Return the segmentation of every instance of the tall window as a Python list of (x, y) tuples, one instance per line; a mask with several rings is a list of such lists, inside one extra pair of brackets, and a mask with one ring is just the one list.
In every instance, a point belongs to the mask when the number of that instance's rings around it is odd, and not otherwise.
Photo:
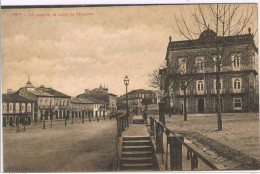
[(241, 59), (241, 54), (233, 54), (232, 57), (232, 61), (233, 69), (237, 70), (240, 69), (240, 65), (241, 61), (240, 63)]
[(200, 70), (204, 70), (205, 66), (204, 68), (204, 58), (202, 57), (198, 57), (196, 59), (196, 63), (199, 71)]
[(234, 82), (234, 89), (241, 89), (241, 84), (240, 79), (235, 79)]
[(7, 103), (3, 103), (3, 111), (7, 111)]
[(28, 103), (27, 106), (27, 112), (31, 112), (31, 103)]
[(233, 85), (233, 92), (238, 93), (240, 93), (241, 92), (242, 84), (241, 78), (237, 77), (233, 78), (232, 77)]
[(9, 111), (13, 111), (13, 103), (9, 103)]
[(17, 103), (15, 105), (15, 110), (18, 111), (20, 110), (20, 105), (21, 104)]
[(235, 110), (241, 110), (242, 108), (242, 102), (241, 98), (234, 98), (233, 101), (233, 105)]
[(25, 113), (25, 103), (22, 103), (21, 108), (23, 113), (24, 111)]
[(200, 81), (197, 81), (197, 91), (203, 91), (204, 89), (204, 83), (201, 79)]
[(186, 59), (184, 58), (179, 58), (179, 69), (180, 73), (186, 73)]

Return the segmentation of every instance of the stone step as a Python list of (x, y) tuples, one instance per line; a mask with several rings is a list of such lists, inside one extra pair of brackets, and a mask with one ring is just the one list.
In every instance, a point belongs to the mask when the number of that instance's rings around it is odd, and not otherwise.
[(152, 150), (152, 147), (150, 146), (123, 146), (122, 148), (122, 152), (129, 151), (148, 151)]
[(121, 164), (136, 164), (147, 163), (151, 163), (153, 162), (152, 159), (153, 161), (152, 157), (125, 157), (121, 158)]
[(122, 152), (121, 155), (121, 157), (152, 157), (152, 151), (125, 151), (127, 152)]
[(134, 124), (143, 124), (144, 122), (144, 120), (142, 119), (133, 119), (132, 122)]
[(130, 141), (126, 140), (127, 141), (123, 141), (122, 144), (124, 146), (139, 146), (137, 145), (141, 146), (140, 145), (144, 146), (151, 145), (151, 141), (149, 140), (134, 140)]
[(141, 136), (126, 136), (128, 137), (123, 137), (123, 141), (129, 141), (142, 140), (151, 140), (151, 139), (148, 135), (147, 137)]
[(152, 170), (153, 168), (153, 167), (152, 163), (144, 163), (140, 164), (121, 164), (120, 167), (121, 170), (150, 170), (148, 169)]

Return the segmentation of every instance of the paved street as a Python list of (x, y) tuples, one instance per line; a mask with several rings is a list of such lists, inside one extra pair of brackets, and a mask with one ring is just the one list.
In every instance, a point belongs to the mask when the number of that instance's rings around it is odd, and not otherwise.
[(12, 128), (4, 129), (3, 134), (4, 156), (4, 172), (80, 172), (103, 171), (109, 171), (110, 169), (114, 153), (116, 130), (116, 121), (107, 119), (108, 120), (95, 121), (89, 122), (85, 121), (85, 124), (81, 124), (79, 120), (75, 120), (75, 124), (68, 123), (68, 126), (64, 127), (64, 122), (60, 121), (55, 121), (52, 128), (50, 128), (50, 123), (48, 122), (44, 131), (41, 125), (27, 127), (25, 132), (16, 133), (16, 128)]

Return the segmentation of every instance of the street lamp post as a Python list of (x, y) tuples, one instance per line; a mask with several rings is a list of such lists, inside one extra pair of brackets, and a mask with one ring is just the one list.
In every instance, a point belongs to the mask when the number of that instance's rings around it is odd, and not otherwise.
[(128, 93), (127, 88), (129, 84), (129, 78), (126, 76), (124, 80), (124, 83), (126, 87), (126, 108), (127, 122), (127, 126), (129, 126), (129, 116), (128, 103)]
[[(65, 110), (62, 111), (64, 115), (65, 126), (67, 126), (67, 115), (66, 117), (67, 114)], [(65, 105), (65, 101), (63, 101), (63, 106), (65, 106), (64, 103)]]
[(72, 120), (72, 124), (73, 126), (74, 113), (74, 111), (71, 107), (70, 112), (70, 113)]
[(20, 115), (17, 120), (17, 133), (20, 132), (19, 126), (20, 122), (20, 118), (22, 114), (21, 115), (21, 111), (20, 110)]
[(51, 122), (51, 128), (52, 128), (53, 114), (52, 108), (51, 107), (52, 107), (51, 103), (52, 105), (52, 100), (50, 100), (50, 112), (49, 111)]
[(65, 126), (67, 126), (67, 123), (66, 112), (63, 111), (64, 116), (65, 120)]
[(85, 112), (84, 108), (82, 108), (82, 124), (84, 124), (84, 118)]
[(23, 121), (24, 125), (24, 132), (25, 130), (26, 118), (26, 113), (23, 113), (23, 117), (24, 117)]
[(43, 119), (43, 129), (45, 129), (45, 114), (43, 114), (43, 111), (45, 110), (40, 110), (42, 119)]
[(89, 122), (91, 122), (91, 111), (89, 109), (88, 114)]

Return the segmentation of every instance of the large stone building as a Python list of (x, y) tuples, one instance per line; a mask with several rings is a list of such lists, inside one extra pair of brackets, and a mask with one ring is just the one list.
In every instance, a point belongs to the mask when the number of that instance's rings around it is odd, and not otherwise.
[(16, 93), (21, 96), (25, 98), (29, 99), (35, 102), (36, 106), (35, 115), (35, 122), (45, 119), (50, 119), (50, 112), (54, 113), (53, 114), (53, 118), (56, 119), (64, 119), (69, 113), (70, 99), (71, 97), (56, 90), (51, 88), (47, 88), (42, 85), (36, 89), (32, 84), (29, 79), (25, 87), (20, 88)]
[[(223, 56), (223, 60), (226, 64), (221, 67), (220, 76), (220, 86), (221, 106), (222, 112), (249, 112), (258, 110), (258, 102), (259, 98), (258, 87), (258, 47), (257, 49), (254, 43), (253, 36), (251, 33), (241, 35), (221, 37), (216, 35), (216, 33), (208, 28), (208, 29), (201, 33), (200, 37), (194, 40), (176, 41), (170, 41), (168, 45), (166, 56), (167, 67), (163, 70), (169, 70), (170, 66), (176, 63), (178, 67), (183, 69), (185, 73), (189, 74), (191, 71), (187, 65), (189, 61), (194, 64), (198, 65), (198, 71), (193, 75), (196, 77), (188, 87), (187, 92), (187, 111), (190, 113), (212, 113), (217, 111), (216, 102), (217, 98), (216, 81), (216, 65), (212, 62), (208, 61), (208, 55), (212, 56), (211, 60), (215, 60), (214, 57), (216, 55), (215, 41), (216, 37), (221, 48), (225, 48), (225, 56)], [(183, 108), (183, 99), (184, 93), (180, 90), (175, 90), (172, 97), (173, 106)], [(162, 74), (165, 71), (161, 71)], [(172, 89), (170, 85), (170, 91)]]
[(82, 118), (83, 116), (86, 117), (92, 117), (93, 119), (94, 114), (94, 110), (95, 104), (94, 102), (88, 99), (85, 99), (73, 97), (71, 99), (71, 108), (70, 106), (71, 110), (71, 117), (76, 118)]
[[(103, 88), (100, 84), (100, 87), (92, 90), (86, 89), (84, 93), (77, 95), (77, 98), (89, 99), (93, 101), (93, 102), (97, 102), (95, 106), (101, 105), (100, 107), (104, 104), (107, 111), (105, 112), (109, 115), (113, 115), (117, 110), (116, 95), (114, 94), (108, 93), (108, 88), (104, 87)], [(95, 110), (94, 114), (96, 114), (96, 111), (98, 110)]]
[(35, 103), (34, 101), (23, 97), (15, 93), (9, 92), (7, 94), (3, 94), (2, 97), (2, 101), (3, 127), (6, 127), (7, 125), (12, 126), (14, 126), (18, 124), (31, 124), (35, 122), (36, 117), (34, 117), (35, 115)]
[[(137, 90), (133, 90), (129, 92), (128, 93), (128, 105), (130, 110), (137, 110), (141, 111), (143, 105), (150, 104), (157, 104), (157, 99), (158, 101), (157, 95), (154, 91), (150, 90), (138, 89)], [(122, 95), (124, 96), (118, 97), (117, 102), (118, 100), (118, 105), (120, 109), (125, 109), (126, 105), (126, 95)]]

